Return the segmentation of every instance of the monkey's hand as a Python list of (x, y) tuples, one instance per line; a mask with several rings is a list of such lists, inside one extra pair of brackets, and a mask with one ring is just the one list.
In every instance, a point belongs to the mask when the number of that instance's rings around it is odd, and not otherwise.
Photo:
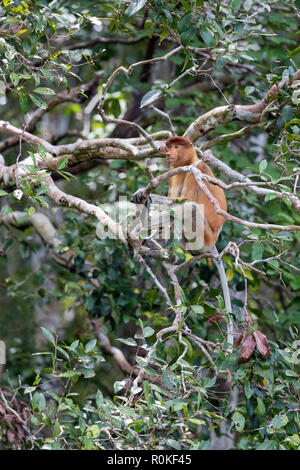
[(145, 197), (143, 193), (145, 188), (140, 188), (133, 194), (130, 202), (137, 204), (141, 204), (145, 205), (147, 209), (149, 209), (152, 202), (152, 200), (151, 196)]

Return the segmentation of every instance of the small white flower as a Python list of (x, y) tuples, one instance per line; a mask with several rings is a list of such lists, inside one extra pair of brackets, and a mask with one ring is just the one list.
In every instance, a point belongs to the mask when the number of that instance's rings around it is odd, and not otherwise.
[(102, 21), (100, 20), (96, 17), (89, 17), (89, 21), (93, 24), (98, 26), (102, 25)]
[(21, 190), (17, 189), (13, 191), (13, 194), (16, 199), (20, 200), (22, 198), (23, 194), (23, 192)]

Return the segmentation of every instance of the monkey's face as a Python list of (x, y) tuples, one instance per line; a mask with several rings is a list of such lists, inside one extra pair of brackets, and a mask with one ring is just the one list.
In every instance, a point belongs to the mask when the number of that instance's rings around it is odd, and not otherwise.
[(172, 168), (177, 167), (189, 164), (190, 162), (189, 147), (188, 149), (185, 145), (177, 144), (169, 144), (171, 145), (166, 145), (165, 156), (169, 166), (174, 167)]

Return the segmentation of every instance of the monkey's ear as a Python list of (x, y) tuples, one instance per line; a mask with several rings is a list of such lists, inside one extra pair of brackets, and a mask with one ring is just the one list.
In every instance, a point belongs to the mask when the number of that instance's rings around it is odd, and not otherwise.
[(131, 199), (130, 202), (137, 204), (144, 204), (148, 210), (150, 207), (151, 202), (152, 204), (152, 199), (149, 195), (146, 199), (144, 195), (144, 189), (146, 188), (140, 188), (133, 194)]

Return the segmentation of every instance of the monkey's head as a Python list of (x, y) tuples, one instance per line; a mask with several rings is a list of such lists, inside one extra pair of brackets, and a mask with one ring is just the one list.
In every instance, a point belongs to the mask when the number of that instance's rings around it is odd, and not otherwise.
[(165, 143), (165, 152), (166, 158), (170, 167), (175, 168), (181, 166), (188, 165), (192, 163), (197, 159), (193, 145), (189, 139), (182, 137), (177, 136), (173, 136), (168, 139)]

